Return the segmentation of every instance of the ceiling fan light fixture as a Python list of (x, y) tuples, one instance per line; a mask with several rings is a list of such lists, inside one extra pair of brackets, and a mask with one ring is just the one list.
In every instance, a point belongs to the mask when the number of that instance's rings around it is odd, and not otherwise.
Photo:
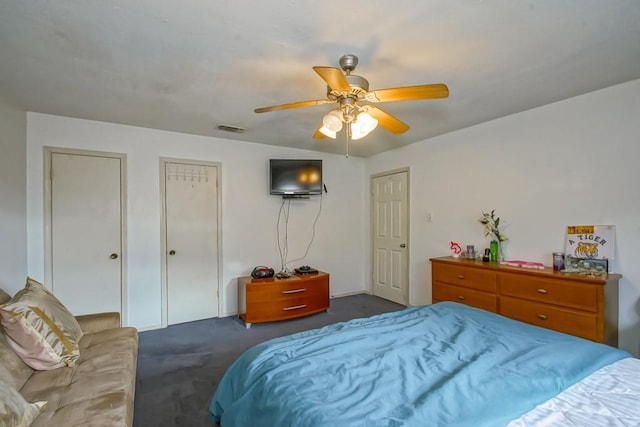
[(366, 112), (362, 112), (358, 114), (356, 119), (351, 126), (351, 135), (353, 140), (356, 140), (362, 138), (367, 135), (371, 132), (376, 128), (379, 121)]
[(325, 125), (323, 125), (319, 130), (319, 132), (330, 138), (335, 139), (336, 137), (336, 132), (331, 130)]
[(354, 140), (358, 140), (362, 138), (366, 135), (358, 125), (355, 122), (351, 124), (351, 139)]
[(335, 109), (326, 114), (323, 119), (323, 125), (329, 130), (335, 134), (341, 130), (343, 125), (342, 111)]
[(366, 112), (362, 112), (358, 114), (356, 121), (360, 126), (363, 132), (367, 134), (374, 130), (378, 124), (378, 120)]

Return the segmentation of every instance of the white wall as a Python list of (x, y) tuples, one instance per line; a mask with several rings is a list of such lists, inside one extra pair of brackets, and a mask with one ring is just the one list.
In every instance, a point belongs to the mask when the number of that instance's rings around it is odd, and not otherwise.
[[(369, 289), (369, 175), (403, 167), (411, 168), (410, 304), (415, 305), (431, 302), (430, 257), (449, 255), (449, 240), (484, 248), (489, 242), (477, 220), (481, 212), (493, 209), (503, 218), (504, 230), (510, 239), (505, 246), (508, 258), (551, 263), (551, 252), (562, 250), (566, 224), (614, 224), (617, 228), (616, 255), (612, 269), (623, 275), (620, 284), (620, 347), (640, 355), (640, 265), (637, 261), (640, 232), (640, 170), (636, 167), (640, 156), (640, 79), (414, 144), (364, 160), (284, 148), (31, 113), (27, 117), (28, 272), (36, 278), (43, 279), (42, 147), (46, 145), (126, 153), (128, 160), (129, 323), (143, 329), (160, 325), (160, 215), (158, 158), (162, 156), (221, 162), (222, 166), (223, 228), (223, 280), (224, 316), (236, 310), (235, 277), (248, 274), (253, 265), (266, 264), (279, 267), (275, 225), (281, 199), (267, 195), (267, 159), (279, 157), (323, 158), (328, 193), (325, 197), (315, 243), (306, 262), (332, 273), (332, 292), (335, 296)], [(303, 252), (317, 207), (317, 199), (292, 205), (290, 259)], [(434, 221), (426, 222), (429, 211)]]
[[(484, 237), (483, 228), (478, 222), (481, 212), (495, 209), (504, 222), (503, 232), (511, 239), (505, 245), (506, 258), (539, 261), (551, 266), (552, 251), (563, 251), (565, 227), (571, 224), (616, 224), (616, 253), (612, 271), (623, 274), (620, 284), (620, 347), (636, 355), (640, 354), (640, 179), (640, 79), (620, 85), (455, 132), (372, 157), (367, 162), (367, 175), (401, 167), (410, 167), (411, 195), (410, 302), (417, 305), (431, 302), (430, 257), (450, 255), (449, 244), (451, 240), (486, 248), (490, 239)], [(432, 212), (433, 222), (427, 222), (427, 212)]]
[[(322, 198), (322, 212), (317, 224), (315, 239), (307, 259), (291, 263), (289, 267), (308, 264), (331, 273), (331, 295), (338, 295), (364, 291), (366, 224), (362, 221), (365, 199), (363, 191), (364, 173), (364, 160), (301, 150), (235, 141), (33, 113), (27, 115), (28, 215), (29, 275), (44, 280), (43, 225), (43, 146), (50, 146), (125, 153), (127, 157), (128, 203), (128, 318), (131, 325), (143, 329), (159, 327), (161, 323), (161, 282), (159, 168), (159, 157), (213, 161), (221, 163), (222, 225), (222, 282), (223, 316), (236, 313), (236, 277), (249, 274), (254, 265), (270, 265), (279, 271), (280, 263), (276, 241), (276, 222), (282, 198), (268, 195), (268, 158), (314, 158), (323, 160), (325, 183), (329, 192)], [(312, 234), (312, 225), (319, 207), (320, 198), (291, 202), (289, 229), (289, 260), (301, 256)]]
[(0, 287), (11, 295), (24, 286), (27, 273), (26, 180), (25, 164), (26, 160), (26, 112), (13, 107), (4, 101), (0, 99)]

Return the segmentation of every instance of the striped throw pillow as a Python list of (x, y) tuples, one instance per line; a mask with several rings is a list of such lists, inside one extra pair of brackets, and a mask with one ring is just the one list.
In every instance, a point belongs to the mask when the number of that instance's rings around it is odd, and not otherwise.
[(28, 277), (26, 286), (10, 300), (0, 306), (0, 321), (8, 337), (10, 345), (26, 364), (37, 370), (50, 370), (65, 366), (74, 366), (80, 355), (78, 344), (83, 334), (82, 330), (76, 319), (64, 306), (61, 302), (40, 283)]

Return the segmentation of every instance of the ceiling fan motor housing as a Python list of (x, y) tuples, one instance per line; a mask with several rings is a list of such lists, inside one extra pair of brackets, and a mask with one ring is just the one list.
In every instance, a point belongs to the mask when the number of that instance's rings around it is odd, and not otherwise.
[(351, 91), (346, 91), (334, 90), (329, 86), (327, 86), (327, 97), (331, 100), (336, 101), (341, 98), (350, 96), (354, 97), (359, 100), (365, 99), (365, 96), (369, 89), (369, 82), (364, 78), (360, 76), (354, 75), (344, 75), (345, 78), (351, 87)]
[(355, 69), (358, 63), (358, 59), (356, 55), (352, 54), (344, 54), (339, 60), (339, 64), (342, 70), (346, 72), (348, 76), (349, 73)]

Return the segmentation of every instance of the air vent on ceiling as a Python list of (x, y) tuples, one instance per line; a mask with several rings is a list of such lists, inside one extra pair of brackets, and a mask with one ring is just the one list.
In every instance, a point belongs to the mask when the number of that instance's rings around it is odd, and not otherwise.
[(231, 125), (219, 124), (215, 127), (219, 130), (236, 133), (242, 133), (246, 130), (244, 128), (233, 126)]

